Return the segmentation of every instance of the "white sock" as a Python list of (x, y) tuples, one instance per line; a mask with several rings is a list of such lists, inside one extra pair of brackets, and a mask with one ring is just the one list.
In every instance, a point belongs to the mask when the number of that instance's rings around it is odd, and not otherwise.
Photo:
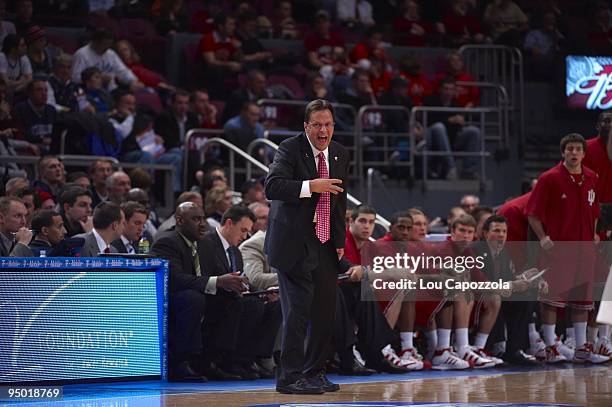
[(555, 324), (542, 324), (541, 326), (543, 334), (543, 338), (547, 346), (551, 346), (554, 345), (556, 339), (555, 328)]
[(587, 331), (587, 339), (589, 343), (593, 344), (597, 341), (599, 328), (598, 327), (594, 327), (588, 326)]
[(464, 347), (469, 346), (468, 329), (469, 328), (459, 328), (455, 329), (455, 341), (456, 347), (457, 349), (461, 349)]
[(413, 340), (414, 332), (400, 332), (400, 335), (402, 350), (408, 349), (412, 349), (413, 347)]
[(573, 323), (574, 329), (574, 333), (576, 341), (576, 348), (581, 348), (586, 342), (586, 340), (587, 322), (575, 322)]
[(441, 328), (437, 329), (437, 345), (436, 349), (442, 349), (449, 348), (450, 346), (450, 341), (451, 329), (444, 329)]
[(485, 348), (489, 335), (490, 334), (482, 333), (478, 332), (476, 336), (474, 345), (478, 348)]
[(566, 334), (565, 338), (574, 338), (574, 331), (573, 327), (567, 327), (566, 330)]
[(535, 344), (540, 338), (541, 340), (540, 335), (536, 329), (535, 323), (530, 323), (528, 324), (529, 332), (529, 336), (530, 344)]
[(610, 325), (604, 324), (598, 324), (599, 330), (599, 336), (602, 338), (608, 338), (610, 334)]
[(437, 345), (438, 341), (437, 332), (436, 330), (432, 330), (430, 331), (426, 331), (425, 334), (427, 341), (428, 346), (428, 350), (437, 349)]

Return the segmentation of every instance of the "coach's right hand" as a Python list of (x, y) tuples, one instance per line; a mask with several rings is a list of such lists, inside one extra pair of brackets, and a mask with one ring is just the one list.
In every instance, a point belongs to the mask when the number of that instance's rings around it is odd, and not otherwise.
[(318, 179), (314, 179), (309, 181), (310, 193), (323, 193), (328, 192), (333, 194), (337, 194), (345, 191), (340, 187), (335, 184), (342, 184), (342, 180), (338, 179), (330, 179), (320, 178)]
[(539, 241), (541, 242), (539, 242), (542, 249), (547, 250), (551, 249), (554, 245), (553, 241), (551, 240), (549, 236), (545, 236), (544, 238)]
[(242, 276), (238, 273), (229, 273), (217, 277), (216, 284), (218, 288), (222, 288), (228, 291), (232, 291), (238, 293), (242, 293), (246, 290), (243, 284), (249, 282), (246, 278)]

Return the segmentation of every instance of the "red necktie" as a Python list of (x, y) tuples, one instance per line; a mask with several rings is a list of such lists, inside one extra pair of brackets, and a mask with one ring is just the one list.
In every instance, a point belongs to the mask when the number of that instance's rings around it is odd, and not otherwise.
[[(320, 193), (320, 197), (316, 207), (316, 214), (317, 218), (316, 229), (316, 234), (321, 243), (327, 242), (330, 238), (330, 192)], [(329, 178), (329, 176), (324, 153), (320, 152), (318, 155), (318, 178)]]
[(110, 254), (111, 252), (109, 247), (107, 247), (104, 249), (104, 253), (106, 254)]

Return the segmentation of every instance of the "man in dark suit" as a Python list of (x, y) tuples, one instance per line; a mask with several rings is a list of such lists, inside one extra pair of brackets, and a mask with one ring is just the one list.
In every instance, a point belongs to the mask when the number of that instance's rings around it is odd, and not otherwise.
[[(501, 280), (511, 282), (513, 293), (503, 300), (498, 314), (491, 331), (489, 343), (506, 342), (506, 350), (503, 360), (514, 364), (531, 365), (536, 364), (536, 360), (522, 351), (529, 348), (528, 327), (533, 311), (532, 303), (529, 298), (536, 295), (528, 292), (529, 286), (528, 282), (517, 277), (509, 254), (505, 247), (507, 235), (507, 223), (505, 217), (498, 215), (492, 215), (484, 222), (483, 227), (484, 240), (476, 242), (472, 247), (476, 256), (481, 256), (484, 260), (483, 273), (489, 281), (496, 281)], [(507, 337), (505, 333), (507, 329)]]
[[(320, 99), (310, 102), (306, 107), (303, 133), (282, 142), (276, 154), (265, 184), (266, 197), (272, 201), (265, 247), (270, 264), (278, 273), (283, 317), (281, 365), (277, 375), (277, 392), (293, 394), (321, 394), (327, 391), (337, 391), (340, 387), (328, 380), (323, 369), (331, 343), (334, 324), (334, 315), (339, 258), (344, 253), (346, 194), (340, 186), (348, 178), (349, 154), (344, 147), (332, 141), (334, 122), (333, 108), (329, 102)], [(304, 340), (307, 336), (307, 346), (304, 352)]]
[(121, 207), (125, 215), (125, 227), (123, 233), (119, 238), (112, 242), (112, 246), (116, 248), (118, 253), (134, 254), (138, 252), (138, 244), (143, 232), (149, 213), (148, 209), (143, 205), (137, 202), (129, 201), (122, 204)]
[(8, 196), (0, 198), (0, 257), (7, 257), (15, 251), (18, 253), (22, 251), (27, 251), (30, 242), (32, 238), (32, 232), (26, 226), (26, 222), (27, 210), (22, 200), (18, 198)]
[[(217, 289), (216, 291), (207, 293), (204, 332), (207, 357), (214, 363), (221, 364), (223, 369), (244, 379), (255, 379), (261, 377), (273, 378), (272, 372), (264, 369), (256, 363), (257, 359), (271, 358), (277, 332), (281, 322), (281, 310), (278, 302), (270, 298), (266, 301), (258, 297), (237, 295), (232, 291)], [(248, 279), (242, 275), (244, 270), (242, 256), (237, 246), (246, 239), (256, 219), (254, 214), (246, 207), (241, 205), (234, 205), (224, 213), (220, 226), (206, 234), (201, 243), (202, 249), (206, 254), (202, 269), (212, 279), (230, 276), (243, 284), (243, 291), (248, 289)]]
[(177, 148), (181, 148), (184, 144), (185, 138), (188, 131), (194, 128), (198, 128), (199, 124), (197, 118), (193, 113), (189, 112), (189, 93), (179, 90), (172, 94), (170, 101), (170, 106), (169, 110), (162, 113), (157, 117), (154, 127), (156, 133), (162, 137), (167, 151)]
[(101, 253), (118, 253), (117, 249), (110, 244), (121, 237), (125, 226), (125, 216), (123, 211), (119, 205), (112, 202), (105, 201), (99, 204), (95, 209), (93, 215), (93, 228), (91, 232), (73, 236), (76, 238), (84, 238), (84, 243), (79, 255), (81, 257), (96, 257)]

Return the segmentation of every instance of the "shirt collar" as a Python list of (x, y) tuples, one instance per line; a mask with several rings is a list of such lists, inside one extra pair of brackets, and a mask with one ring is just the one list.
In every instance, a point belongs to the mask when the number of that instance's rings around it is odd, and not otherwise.
[[(318, 164), (318, 156), (321, 151), (314, 147), (307, 134), (306, 133), (304, 134), (311, 148), (315, 160), (315, 164)], [(326, 160), (326, 163), (329, 163), (329, 145), (324, 151), (323, 149), (324, 156)]]
[(131, 241), (126, 238), (126, 237), (122, 235), (121, 238), (121, 240), (128, 251), (129, 251), (128, 247), (130, 247), (135, 250), (134, 246)]
[(197, 242), (194, 242), (190, 240), (181, 233), (179, 232), (177, 232), (182, 238), (190, 249), (197, 249)]
[(230, 246), (231, 246), (228, 241), (224, 238), (220, 231), (220, 227), (218, 225), (216, 228), (216, 231), (220, 239), (222, 244), (225, 251), (227, 251)]
[(106, 248), (110, 247), (109, 246), (95, 228), (93, 229), (92, 230), (93, 234), (96, 239), (97, 244), (99, 249), (99, 253), (104, 253)]

